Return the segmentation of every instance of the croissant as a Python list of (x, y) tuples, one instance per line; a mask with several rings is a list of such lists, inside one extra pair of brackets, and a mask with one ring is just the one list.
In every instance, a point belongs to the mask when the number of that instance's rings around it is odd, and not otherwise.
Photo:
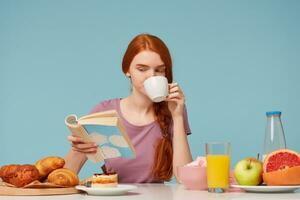
[(48, 175), (48, 182), (58, 185), (63, 186), (67, 186), (69, 187), (74, 186), (79, 184), (79, 179), (76, 173), (75, 174), (72, 170), (65, 168), (61, 168), (53, 171)]
[(48, 175), (50, 173), (55, 170), (63, 167), (65, 163), (64, 159), (60, 157), (52, 156), (48, 156), (50, 157), (46, 157), (37, 161), (35, 165), (39, 172), (40, 177), (40, 181), (41, 180), (45, 179)]
[(0, 177), (4, 182), (9, 183), (16, 186), (17, 187), (22, 187), (34, 181), (39, 179), (39, 172), (35, 166), (33, 165), (25, 164), (27, 165), (7, 165), (0, 168)]

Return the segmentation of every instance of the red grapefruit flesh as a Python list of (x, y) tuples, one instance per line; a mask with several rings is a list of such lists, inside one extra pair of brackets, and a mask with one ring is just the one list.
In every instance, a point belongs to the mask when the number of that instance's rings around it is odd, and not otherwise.
[(287, 149), (279, 149), (281, 150), (277, 150), (269, 154), (268, 155), (265, 159), (264, 161), (263, 168), (264, 172), (270, 172), (274, 171), (281, 170), (297, 166), (300, 166), (300, 156), (297, 152)]
[(265, 159), (263, 165), (263, 178), (264, 182), (268, 185), (296, 185), (300, 184), (300, 154), (294, 151), (287, 149), (281, 149), (273, 152), (268, 155)]

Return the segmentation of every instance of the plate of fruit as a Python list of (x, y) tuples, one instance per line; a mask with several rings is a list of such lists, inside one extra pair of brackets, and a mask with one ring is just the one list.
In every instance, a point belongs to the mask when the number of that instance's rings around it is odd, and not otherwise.
[(234, 176), (238, 184), (232, 185), (230, 187), (243, 189), (247, 192), (292, 192), (300, 188), (300, 154), (294, 151), (287, 149), (280, 149), (275, 151), (274, 151), (267, 155), (263, 162), (262, 162), (255, 158), (246, 158), (240, 161), (235, 165), (234, 172)]
[(237, 185), (231, 185), (231, 187), (236, 188), (242, 189), (248, 192), (259, 192), (268, 193), (279, 192), (277, 193), (286, 192), (292, 192), (300, 188), (300, 185), (286, 186), (273, 186), (261, 185), (255, 186)]

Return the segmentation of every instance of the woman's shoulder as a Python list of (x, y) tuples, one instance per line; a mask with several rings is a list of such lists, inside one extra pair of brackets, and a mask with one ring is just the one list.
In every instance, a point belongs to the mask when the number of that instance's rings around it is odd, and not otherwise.
[(104, 100), (98, 103), (98, 104), (94, 106), (90, 112), (91, 113), (99, 112), (113, 109), (118, 109), (120, 98), (113, 98), (115, 99), (110, 99)]

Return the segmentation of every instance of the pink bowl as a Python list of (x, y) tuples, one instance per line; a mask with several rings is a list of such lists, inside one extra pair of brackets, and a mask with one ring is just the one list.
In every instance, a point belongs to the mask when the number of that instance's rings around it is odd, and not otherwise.
[(177, 167), (177, 173), (180, 184), (181, 182), (185, 187), (186, 189), (195, 190), (207, 190), (207, 184), (206, 167), (194, 166), (179, 166), (181, 167)]

